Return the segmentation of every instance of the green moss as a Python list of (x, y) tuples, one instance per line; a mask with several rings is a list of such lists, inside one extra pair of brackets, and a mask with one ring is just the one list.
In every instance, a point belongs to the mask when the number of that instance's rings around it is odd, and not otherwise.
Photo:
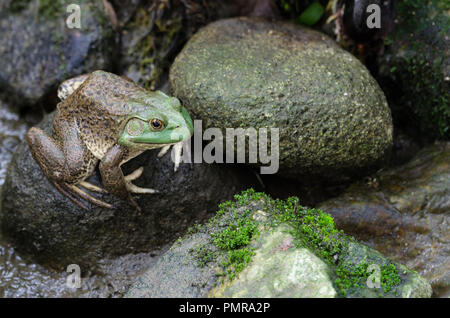
[(318, 255), (322, 257), (327, 263), (334, 264), (334, 256), (342, 252), (345, 245), (345, 239), (347, 238), (343, 232), (338, 230), (335, 225), (333, 218), (329, 215), (318, 209), (311, 209), (303, 207), (298, 204), (298, 198), (292, 197), (285, 201), (275, 200), (276, 209), (279, 211), (275, 216), (275, 220), (279, 222), (288, 222), (294, 230), (292, 232), (293, 236), (296, 237), (301, 244), (310, 248)]
[[(247, 264), (251, 261), (251, 257), (254, 253), (252, 248), (248, 246), (252, 240), (259, 234), (258, 226), (258, 222), (252, 219), (250, 210), (246, 209), (243, 213), (238, 213), (236, 212), (232, 214), (232, 219), (226, 222), (228, 225), (224, 227), (219, 227), (219, 229), (211, 234), (212, 241), (219, 250), (227, 253), (223, 253), (223, 259), (221, 263), (224, 269), (223, 275), (227, 276), (230, 280), (234, 278), (236, 274), (243, 270)], [(226, 209), (234, 207), (234, 204), (227, 202), (222, 204), (218, 214), (219, 218), (224, 215)], [(249, 192), (235, 197), (239, 204), (251, 199), (248, 196)], [(211, 221), (217, 225), (218, 219)]]
[(198, 246), (195, 248), (190, 250), (190, 251), (194, 256), (194, 257), (197, 261), (197, 265), (201, 268), (205, 267), (207, 264), (213, 262), (216, 258), (217, 257), (216, 252), (212, 250), (206, 245), (200, 245), (202, 246)]
[[(63, 11), (64, 1), (46, 0), (38, 0), (38, 12), (40, 16), (49, 19), (53, 19), (59, 16)], [(27, 8), (31, 1), (29, 0), (12, 0), (9, 6), (10, 13), (18, 13)]]
[[(335, 283), (339, 293), (344, 296), (346, 296), (348, 291), (355, 288), (366, 288), (367, 281), (372, 272), (368, 272), (368, 267), (375, 263), (368, 263), (364, 260), (357, 264), (355, 264), (344, 262), (337, 267), (336, 272), (337, 277)], [(380, 285), (382, 292), (386, 295), (390, 293), (401, 283), (401, 279), (398, 273), (396, 266), (390, 263), (381, 266), (380, 277)], [(379, 292), (380, 296), (383, 296), (380, 290)]]
[(252, 248), (243, 248), (239, 249), (233, 250), (228, 251), (227, 255), (227, 259), (221, 264), (224, 266), (226, 274), (231, 281), (234, 278), (236, 274), (242, 271), (251, 261), (253, 255), (255, 254)]
[(346, 296), (349, 289), (358, 287), (359, 288), (365, 287), (366, 282), (369, 275), (367, 269), (369, 265), (364, 261), (356, 265), (347, 263), (343, 263), (338, 266), (336, 270), (336, 275), (337, 277), (334, 282), (338, 290), (339, 294)]
[(236, 223), (231, 225), (227, 227), (221, 231), (213, 234), (213, 241), (217, 247), (226, 250), (232, 250), (248, 245), (256, 232), (257, 232), (257, 227), (256, 222), (248, 218), (238, 219)]
[(385, 294), (390, 292), (397, 286), (401, 283), (401, 279), (398, 273), (398, 271), (397, 267), (393, 264), (386, 264), (388, 265), (383, 265), (381, 269), (381, 279), (380, 277), (381, 282), (381, 286)]

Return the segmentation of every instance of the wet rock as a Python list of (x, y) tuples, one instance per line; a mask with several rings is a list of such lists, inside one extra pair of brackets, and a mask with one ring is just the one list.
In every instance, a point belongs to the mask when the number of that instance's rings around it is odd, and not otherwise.
[[(168, 251), (161, 255), (156, 264), (137, 279), (127, 293), (125, 297), (431, 297), (431, 287), (425, 280), (402, 265), (392, 262), (376, 251), (357, 242), (343, 233), (337, 231), (331, 217), (321, 211), (300, 206), (296, 198), (275, 201), (263, 194), (249, 190), (235, 197), (235, 201), (222, 204), (216, 216), (205, 225), (193, 227), (189, 233), (175, 243)], [(367, 283), (370, 273), (368, 266), (374, 266), (380, 270), (380, 288), (370, 288)]]
[(0, 95), (9, 99), (18, 107), (22, 105), (33, 105), (37, 102), (43, 100), (47, 94), (51, 94), (63, 80), (79, 74), (98, 69), (109, 69), (114, 51), (114, 34), (109, 20), (104, 11), (102, 1), (82, 0), (76, 3), (80, 5), (81, 19), (81, 29), (75, 28), (71, 29), (66, 26), (66, 20), (70, 14), (66, 12), (66, 7), (73, 2), (66, 0), (51, 1), (47, 0), (37, 0), (31, 1), (20, 0), (16, 1), (3, 1), (0, 5), (0, 27), (2, 34), (0, 41)]
[(450, 293), (449, 255), (450, 251), (449, 223), (450, 195), (450, 143), (439, 143), (424, 149), (420, 152), (408, 163), (402, 166), (381, 172), (361, 182), (352, 185), (343, 195), (325, 202), (318, 206), (331, 214), (334, 218), (338, 227), (389, 257), (406, 265), (430, 281), (435, 296), (448, 297)]
[(392, 125), (390, 113), (384, 94), (364, 66), (354, 57), (337, 46), (333, 40), (318, 32), (289, 23), (271, 22), (254, 18), (234, 18), (215, 22), (202, 29), (190, 39), (171, 67), (170, 82), (174, 95), (180, 98), (191, 112), (203, 121), (203, 127), (234, 128), (280, 128), (280, 175), (300, 179), (306, 183), (321, 180), (342, 182), (376, 167), (384, 160), (392, 145)]
[(13, 111), (10, 106), (0, 100), (0, 187), (3, 185), (6, 175), (7, 168), (16, 149), (19, 144), (24, 138), (28, 126), (23, 119), (20, 118), (18, 114)]
[(385, 51), (378, 59), (379, 70), (378, 79), (388, 98), (396, 126), (401, 126), (409, 129), (410, 134), (419, 136), (423, 135), (431, 138), (446, 139), (450, 138), (450, 41), (448, 36), (450, 25), (448, 14), (448, 1), (444, 0), (421, 1), (417, 0), (407, 1), (396, 1), (397, 13), (394, 29), (385, 42), (386, 46)]
[[(3, 190), (3, 206), (0, 216), (1, 227), (4, 235), (22, 255), (32, 255), (39, 263), (53, 267), (64, 268), (69, 264), (75, 263), (83, 267), (94, 267), (99, 259), (121, 255), (155, 250), (181, 235), (188, 226), (209, 216), (215, 209), (218, 203), (231, 197), (233, 193), (247, 186), (246, 172), (228, 167), (203, 164), (182, 164), (177, 172), (173, 172), (173, 164), (169, 154), (158, 160), (156, 151), (146, 152), (123, 166), (126, 175), (140, 166), (145, 167), (143, 174), (134, 184), (160, 190), (160, 194), (144, 195), (136, 195), (135, 199), (142, 209), (141, 215), (126, 202), (109, 195), (104, 195), (99, 198), (114, 205), (117, 209), (106, 209), (92, 206), (90, 212), (81, 209), (57, 191), (48, 181), (31, 155), (27, 144), (23, 142), (18, 148), (10, 165)], [(50, 132), (51, 115), (40, 125)], [(98, 174), (89, 180), (95, 184), (100, 184)]]
[(81, 280), (79, 289), (67, 284), (68, 279), (73, 282), (70, 277), (73, 271), (55, 271), (44, 267), (24, 257), (20, 256), (10, 244), (3, 242), (0, 237), (0, 298), (53, 298), (70, 297), (74, 298), (121, 297), (137, 277), (154, 264), (158, 256), (158, 251), (147, 253), (129, 254), (112, 259), (101, 260), (97, 270), (93, 272), (84, 267), (80, 267)]

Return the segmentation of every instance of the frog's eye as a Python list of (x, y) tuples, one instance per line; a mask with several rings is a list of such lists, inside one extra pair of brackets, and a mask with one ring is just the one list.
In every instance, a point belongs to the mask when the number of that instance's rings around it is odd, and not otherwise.
[(164, 125), (162, 121), (158, 119), (155, 118), (151, 120), (150, 124), (152, 129), (156, 130), (158, 131), (163, 129), (164, 127)]

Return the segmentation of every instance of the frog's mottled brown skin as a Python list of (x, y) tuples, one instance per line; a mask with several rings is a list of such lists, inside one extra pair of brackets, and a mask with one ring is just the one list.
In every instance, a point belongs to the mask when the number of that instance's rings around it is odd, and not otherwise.
[[(142, 167), (128, 176), (123, 176), (121, 165), (146, 150), (165, 146), (188, 138), (192, 133), (192, 121), (179, 101), (160, 92), (150, 92), (138, 86), (131, 81), (107, 72), (97, 71), (89, 75), (84, 75), (62, 85), (57, 94), (65, 100), (58, 104), (53, 123), (52, 136), (48, 135), (42, 130), (33, 126), (27, 133), (26, 137), (32, 154), (46, 176), (58, 190), (81, 207), (86, 208), (79, 198), (110, 209), (111, 205), (95, 198), (78, 187), (78, 185), (95, 192), (108, 192), (127, 200), (138, 209), (140, 209), (129, 193), (155, 193), (156, 190), (137, 187), (130, 182), (142, 175)], [(92, 175), (99, 160), (99, 167), (105, 189), (95, 186), (83, 180)], [(160, 118), (165, 129), (160, 132), (149, 129), (151, 119)], [(141, 135), (135, 135), (135, 131), (128, 128), (132, 119), (140, 124), (132, 127), (142, 128)], [(165, 130), (178, 133), (177, 140), (172, 140)]]

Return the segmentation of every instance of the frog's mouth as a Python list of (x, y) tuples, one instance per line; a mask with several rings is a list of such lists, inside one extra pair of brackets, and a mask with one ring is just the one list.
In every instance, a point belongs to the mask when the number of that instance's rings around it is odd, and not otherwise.
[(166, 131), (160, 132), (156, 134), (152, 132), (144, 134), (138, 136), (134, 136), (129, 139), (132, 142), (138, 144), (156, 144), (162, 146), (177, 143), (189, 139), (192, 135), (190, 129), (184, 127), (180, 127), (170, 131)]

